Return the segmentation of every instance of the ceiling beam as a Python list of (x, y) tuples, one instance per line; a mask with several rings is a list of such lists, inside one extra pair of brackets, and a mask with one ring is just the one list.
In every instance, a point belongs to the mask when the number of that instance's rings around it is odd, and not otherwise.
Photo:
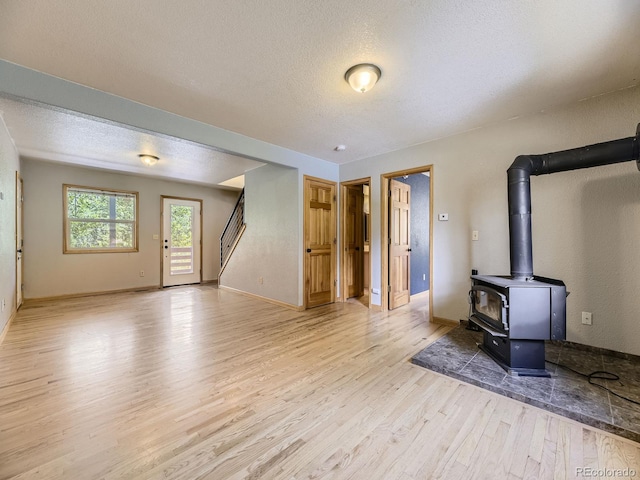
[(338, 178), (338, 165), (317, 158), (175, 114), (43, 73), (0, 59), (0, 95), (22, 99), (81, 114), (139, 129), (183, 139), (207, 146), (219, 151), (256, 160), (300, 169), (305, 173), (317, 175), (320, 170), (328, 177)]

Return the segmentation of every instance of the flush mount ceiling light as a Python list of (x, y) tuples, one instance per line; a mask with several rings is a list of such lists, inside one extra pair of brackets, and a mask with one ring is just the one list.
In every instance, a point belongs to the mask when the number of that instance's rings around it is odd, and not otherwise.
[(381, 72), (380, 68), (372, 64), (358, 64), (348, 69), (345, 74), (345, 79), (354, 90), (361, 93), (364, 93), (371, 89), (377, 82), (381, 76)]
[(138, 155), (141, 161), (147, 166), (151, 166), (155, 165), (158, 161), (159, 157), (153, 155), (145, 154), (140, 154)]

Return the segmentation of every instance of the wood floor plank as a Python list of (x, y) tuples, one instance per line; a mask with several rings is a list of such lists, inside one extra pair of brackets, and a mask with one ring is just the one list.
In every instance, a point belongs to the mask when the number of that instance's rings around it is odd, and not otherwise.
[(0, 347), (0, 479), (283, 479), (300, 479), (575, 478), (577, 467), (640, 469), (640, 445), (412, 365), (408, 358), (449, 331), (450, 327), (428, 323), (428, 296), (390, 312), (373, 312), (356, 303), (341, 303), (298, 312), (206, 285), (26, 303), (19, 312)]

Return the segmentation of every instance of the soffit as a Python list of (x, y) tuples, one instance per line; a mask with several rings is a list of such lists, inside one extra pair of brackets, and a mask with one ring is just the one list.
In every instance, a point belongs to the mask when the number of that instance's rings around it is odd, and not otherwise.
[[(130, 128), (89, 117), (0, 97), (0, 112), (21, 156), (40, 160), (147, 176), (178, 181), (215, 186), (265, 164), (257, 161), (221, 152), (184, 140)], [(150, 154), (160, 157), (158, 163), (151, 167), (143, 165), (138, 154)], [(234, 188), (242, 188), (239, 183), (226, 186)]]

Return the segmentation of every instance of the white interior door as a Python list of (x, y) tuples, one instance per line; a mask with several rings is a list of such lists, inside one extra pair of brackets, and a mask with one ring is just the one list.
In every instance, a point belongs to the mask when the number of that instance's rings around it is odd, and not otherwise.
[(22, 264), (23, 250), (23, 182), (18, 172), (16, 178), (16, 309), (21, 306), (23, 299), (23, 266)]
[(167, 197), (163, 197), (162, 219), (163, 229), (162, 247), (163, 257), (163, 287), (199, 283), (202, 279), (201, 274), (201, 214), (202, 202), (198, 200), (191, 200)]

